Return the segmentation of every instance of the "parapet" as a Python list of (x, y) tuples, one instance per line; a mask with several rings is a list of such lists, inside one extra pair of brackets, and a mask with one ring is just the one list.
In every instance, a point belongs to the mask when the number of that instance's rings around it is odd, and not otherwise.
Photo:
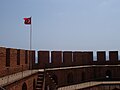
[[(38, 62), (36, 65), (35, 60), (35, 51), (33, 50), (28, 50), (20, 49), (10, 48), (0, 47), (0, 70), (1, 72), (5, 71), (5, 70), (10, 72), (13, 73), (34, 68), (43, 68), (60, 67), (78, 66), (89, 65), (116, 65), (120, 63), (119, 58), (118, 51), (109, 51), (109, 56), (106, 55), (106, 51), (97, 51), (96, 54), (97, 59), (95, 62), (94, 58), (93, 51), (50, 51), (44, 51), (42, 50), (38, 51)], [(109, 57), (109, 60), (106, 60), (106, 57)]]
[[(93, 52), (94, 51), (52, 51), (51, 53), (48, 51), (38, 51), (38, 57), (39, 57), (38, 59), (39, 65), (41, 68), (45, 68), (46, 65), (47, 68), (54, 67), (63, 67), (68, 66), (66, 67), (71, 66), (77, 66), (82, 65), (80, 66), (87, 65), (112, 65), (119, 64), (118, 55), (118, 51), (109, 51), (109, 56), (106, 56), (106, 51), (99, 51), (95, 52), (97, 53), (97, 61), (94, 60), (95, 55), (94, 57)], [(106, 57), (109, 57), (109, 60), (106, 60)], [(51, 59), (51, 63), (50, 61)]]
[(31, 69), (29, 68), (33, 66), (30, 66), (30, 60), (33, 60), (33, 58), (29, 56), (34, 55), (32, 56), (36, 55), (34, 53), (30, 55), (29, 52), (30, 54), (30, 50), (26, 50), (20, 49), (10, 48), (0, 47), (0, 77), (3, 76), (15, 73), (26, 70)]

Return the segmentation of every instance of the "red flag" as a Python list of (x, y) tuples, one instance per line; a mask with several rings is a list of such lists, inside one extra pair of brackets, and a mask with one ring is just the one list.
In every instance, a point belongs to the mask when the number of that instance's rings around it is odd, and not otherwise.
[(31, 17), (29, 18), (24, 18), (24, 24), (31, 24)]

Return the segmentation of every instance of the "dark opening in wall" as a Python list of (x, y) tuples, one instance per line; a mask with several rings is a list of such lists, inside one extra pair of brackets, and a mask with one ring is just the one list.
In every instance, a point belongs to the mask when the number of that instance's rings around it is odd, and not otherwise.
[(110, 70), (107, 70), (106, 73), (106, 78), (107, 80), (111, 80), (112, 76), (112, 74)]
[(9, 67), (10, 65), (10, 48), (7, 48), (6, 51), (6, 67)]
[(28, 54), (26, 49), (25, 51), (25, 64), (29, 63), (28, 62)]
[(22, 90), (27, 90), (27, 86), (25, 82), (24, 82), (22, 86)]
[(34, 78), (33, 83), (33, 90), (36, 90), (36, 82)]
[(20, 65), (20, 50), (17, 50), (17, 65)]
[(56, 84), (57, 86), (58, 84), (58, 79), (56, 75), (54, 74), (50, 77), (52, 77)]

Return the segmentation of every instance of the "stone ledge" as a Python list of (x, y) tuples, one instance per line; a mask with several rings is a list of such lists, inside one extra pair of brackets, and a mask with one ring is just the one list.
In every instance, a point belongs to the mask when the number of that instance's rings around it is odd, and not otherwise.
[(63, 87), (59, 87), (58, 90), (76, 90), (85, 88), (94, 86), (98, 85), (111, 84), (120, 84), (120, 81), (97, 81), (99, 82), (95, 81), (90, 81), (92, 82), (87, 82), (79, 84), (67, 86)]
[(10, 75), (5, 76), (0, 78), (0, 86), (4, 86), (14, 82), (21, 79), (31, 75), (39, 72), (41, 70), (28, 70), (21, 72)]

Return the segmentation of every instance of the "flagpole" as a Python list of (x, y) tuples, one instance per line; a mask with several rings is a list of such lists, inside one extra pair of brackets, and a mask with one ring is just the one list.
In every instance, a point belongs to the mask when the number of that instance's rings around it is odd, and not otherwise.
[(31, 61), (32, 57), (32, 52), (31, 54), (32, 50), (31, 52), (32, 48), (32, 19), (31, 21), (32, 17), (32, 16), (28, 18), (24, 18), (24, 24), (30, 25), (30, 31), (29, 35), (30, 33), (29, 38), (29, 50), (30, 48), (29, 57), (29, 68), (31, 71), (32, 67), (32, 59)]
[(31, 18), (30, 31), (30, 58), (31, 56), (30, 60), (31, 59), (29, 63), (30, 63), (30, 71), (32, 68), (32, 52), (31, 54), (32, 50), (31, 52), (32, 48), (32, 17), (29, 18)]
[[(30, 51), (32, 48), (32, 23), (31, 21), (30, 30)], [(31, 19), (32, 19), (32, 18), (31, 17)]]

